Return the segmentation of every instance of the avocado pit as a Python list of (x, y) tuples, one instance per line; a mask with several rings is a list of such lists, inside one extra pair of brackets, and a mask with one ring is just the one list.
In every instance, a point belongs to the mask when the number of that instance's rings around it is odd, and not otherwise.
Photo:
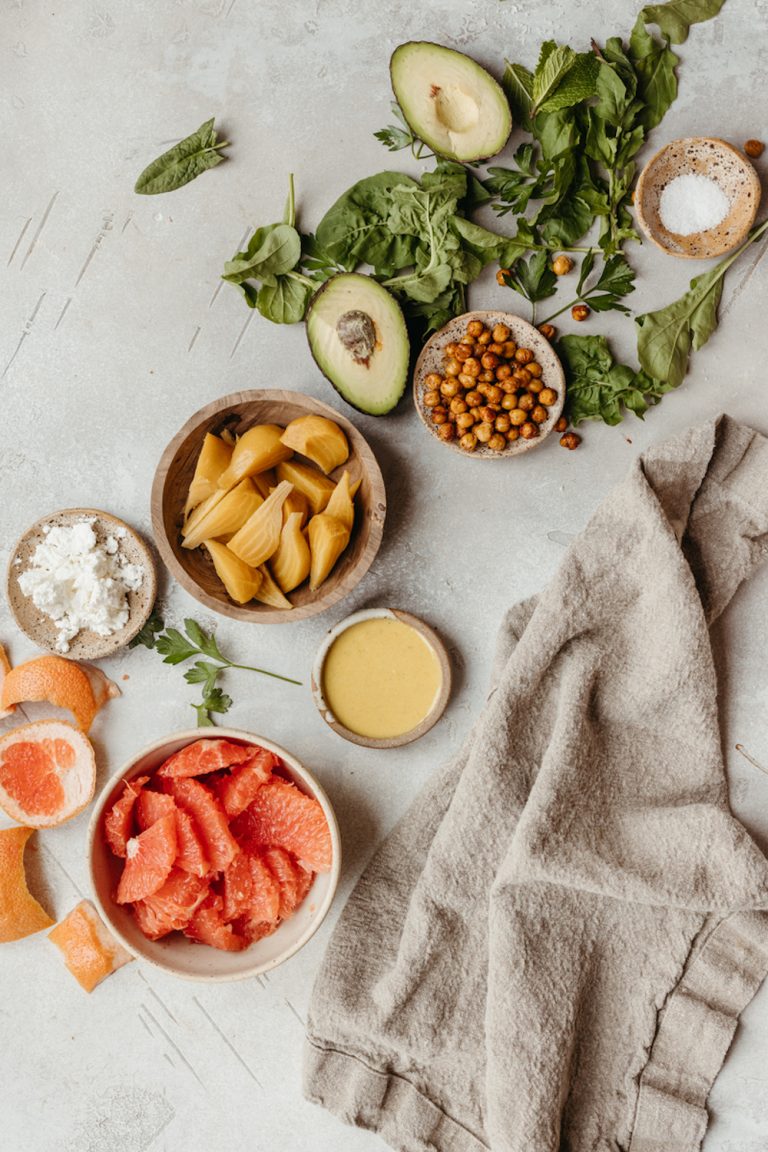
[(367, 365), (376, 347), (376, 331), (374, 323), (370, 316), (362, 310), (354, 309), (343, 313), (338, 319), (336, 325), (336, 331), (340, 341), (356, 363)]

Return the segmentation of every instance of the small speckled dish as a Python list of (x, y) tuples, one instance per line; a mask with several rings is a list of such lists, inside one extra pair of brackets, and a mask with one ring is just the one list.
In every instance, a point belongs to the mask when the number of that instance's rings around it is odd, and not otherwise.
[(78, 508), (59, 511), (40, 519), (23, 534), (12, 551), (7, 574), (7, 597), (17, 625), (34, 642), (44, 649), (54, 652), (58, 630), (56, 624), (39, 610), (21, 590), (17, 579), (28, 566), (36, 547), (44, 538), (44, 528), (68, 527), (86, 520), (91, 521), (98, 540), (101, 544), (111, 535), (118, 540), (120, 554), (130, 563), (141, 565), (146, 573), (139, 590), (128, 592), (128, 620), (123, 628), (106, 637), (89, 630), (82, 630), (70, 642), (67, 657), (80, 660), (96, 660), (110, 655), (131, 641), (148, 619), (156, 597), (156, 573), (153, 559), (148, 547), (136, 532), (121, 520), (103, 511), (85, 508)]
[[(754, 221), (761, 198), (761, 184), (755, 169), (745, 156), (730, 144), (718, 138), (694, 137), (676, 140), (665, 146), (647, 163), (640, 176), (635, 193), (635, 205), (638, 222), (651, 241), (668, 254), (688, 259), (705, 259), (724, 255), (739, 245), (746, 237)], [(723, 221), (714, 228), (684, 236), (668, 231), (662, 222), (659, 209), (662, 192), (674, 178), (689, 174), (702, 175), (716, 182), (730, 202), (730, 211)]]
[[(346, 618), (329, 631), (316, 655), (311, 674), (311, 689), (314, 702), (321, 716), (328, 726), (341, 737), (358, 745), (371, 748), (388, 749), (404, 746), (420, 738), (436, 724), (444, 712), (449, 700), (451, 689), (451, 667), (447, 649), (435, 631), (420, 619), (405, 611), (386, 608), (372, 608), (359, 611)], [(350, 627), (365, 620), (382, 618), (395, 620), (411, 627), (425, 640), (437, 658), (441, 676), (440, 687), (430, 711), (418, 725), (401, 735), (380, 739), (363, 736), (341, 724), (334, 715), (325, 698), (323, 688), (323, 673), (326, 657), (335, 640)]]
[[(505, 460), (540, 446), (552, 431), (562, 413), (565, 399), (565, 377), (561, 363), (551, 345), (535, 327), (519, 316), (501, 311), (472, 311), (454, 318), (428, 340), (418, 357), (413, 378), (413, 396), (416, 409), (424, 425), (437, 441), (461, 456), (478, 460)], [(540, 434), (534, 439), (528, 440), (521, 438), (511, 443), (502, 451), (494, 451), (481, 445), (471, 452), (463, 450), (456, 441), (441, 441), (423, 401), (425, 390), (424, 381), (430, 373), (442, 374), (445, 345), (459, 341), (464, 336), (467, 325), (471, 320), (479, 320), (489, 327), (502, 323), (510, 329), (511, 337), (519, 346), (531, 348), (542, 369), (541, 382), (557, 392), (558, 398), (550, 408), (547, 420), (539, 426)]]

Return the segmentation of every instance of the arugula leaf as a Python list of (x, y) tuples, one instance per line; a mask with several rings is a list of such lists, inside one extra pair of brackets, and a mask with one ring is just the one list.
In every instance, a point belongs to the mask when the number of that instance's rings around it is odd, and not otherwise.
[(149, 164), (139, 176), (135, 184), (134, 191), (139, 194), (151, 195), (172, 191), (191, 181), (204, 171), (217, 165), (225, 159), (219, 150), (229, 146), (229, 141), (218, 141), (214, 125), (215, 117), (205, 122), (193, 133), (180, 141)]
[(686, 40), (692, 24), (706, 21), (718, 15), (725, 0), (671, 0), (667, 3), (650, 5), (643, 8), (640, 15), (646, 24), (652, 23), (657, 25), (665, 36), (674, 44), (680, 44)]
[(140, 646), (144, 646), (149, 649), (154, 649), (156, 644), (157, 634), (163, 631), (164, 627), (164, 621), (155, 607), (152, 611), (148, 619), (136, 635), (129, 643), (128, 647), (133, 648)]

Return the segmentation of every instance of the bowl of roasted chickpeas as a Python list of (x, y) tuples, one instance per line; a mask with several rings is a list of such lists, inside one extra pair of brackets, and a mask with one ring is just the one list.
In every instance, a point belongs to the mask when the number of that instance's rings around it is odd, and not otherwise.
[(562, 413), (565, 397), (565, 379), (562, 364), (545, 336), (521, 317), (506, 312), (474, 311), (454, 318), (426, 342), (417, 362), (414, 375), (414, 401), (419, 415), (431, 434), (454, 450), (483, 460), (506, 457), (538, 447), (552, 431), (563, 431)]

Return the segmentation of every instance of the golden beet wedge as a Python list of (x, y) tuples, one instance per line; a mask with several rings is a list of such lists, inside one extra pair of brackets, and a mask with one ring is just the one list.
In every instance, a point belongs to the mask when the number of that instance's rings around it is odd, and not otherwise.
[(205, 539), (214, 539), (238, 531), (264, 502), (250, 479), (246, 478), (225, 494), (194, 526), (190, 520), (190, 526), (183, 538), (182, 545), (186, 550), (198, 547)]
[(272, 556), (278, 548), (282, 526), (282, 506), (292, 489), (291, 483), (283, 480), (230, 540), (227, 546), (234, 554), (247, 564), (254, 568), (262, 564)]
[(223, 543), (213, 540), (205, 540), (204, 545), (210, 554), (216, 572), (230, 597), (238, 604), (245, 604), (255, 597), (263, 581), (262, 573), (243, 562)]
[(287, 519), (282, 529), (279, 546), (271, 561), (271, 570), (276, 582), (284, 593), (290, 592), (305, 580), (309, 574), (311, 565), (310, 548), (301, 529), (302, 519), (302, 512), (294, 512)]
[(342, 521), (351, 532), (354, 521), (354, 497), (362, 481), (358, 480), (353, 486), (349, 478), (349, 472), (345, 471), (341, 479), (337, 484), (325, 509), (326, 514)]
[(309, 465), (293, 460), (278, 465), (276, 470), (278, 481), (289, 481), (294, 487), (306, 497), (313, 515), (324, 510), (335, 487), (334, 482), (326, 477)]
[(310, 506), (307, 497), (301, 492), (294, 488), (287, 498), (283, 506), (283, 524), (287, 522), (289, 516), (298, 512), (301, 516), (301, 528), (304, 528), (310, 516)]
[(322, 416), (309, 414), (295, 419), (288, 424), (281, 438), (283, 444), (307, 457), (327, 474), (345, 462), (349, 456), (349, 446), (345, 433), (334, 421)]
[(190, 511), (217, 490), (219, 478), (229, 465), (233, 448), (215, 435), (207, 432), (197, 461), (193, 478), (191, 482), (185, 507), (185, 517), (189, 515)]
[(311, 519), (308, 526), (308, 534), (311, 557), (310, 580), (310, 590), (314, 591), (320, 586), (330, 573), (339, 557), (349, 542), (351, 531), (342, 521), (322, 512)]
[(246, 476), (252, 476), (272, 468), (281, 462), (289, 460), (293, 454), (293, 450), (281, 442), (282, 428), (273, 424), (263, 424), (252, 427), (239, 438), (233, 450), (229, 466), (218, 479), (219, 487), (226, 490), (231, 488)]
[(255, 599), (260, 602), (272, 607), (292, 610), (293, 605), (282, 592), (274, 580), (267, 564), (263, 564), (259, 570), (262, 574), (263, 580)]

